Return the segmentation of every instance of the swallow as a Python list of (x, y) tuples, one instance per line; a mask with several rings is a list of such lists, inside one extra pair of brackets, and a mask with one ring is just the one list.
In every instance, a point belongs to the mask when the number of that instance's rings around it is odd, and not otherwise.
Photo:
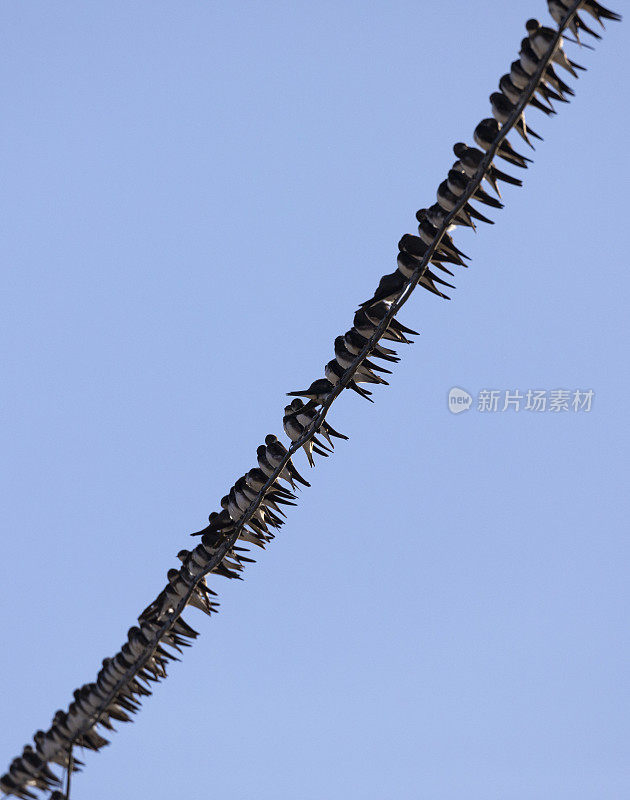
[[(266, 452), (267, 460), (275, 470), (287, 456), (288, 452), (275, 435), (269, 434), (265, 439)], [(307, 487), (311, 485), (302, 477), (294, 466), (291, 459), (289, 457), (279, 476), (291, 484), (296, 481)]]
[[(290, 440), (295, 443), (303, 436), (307, 429), (297, 418), (296, 413), (290, 404), (284, 408), (283, 426), (285, 431)], [(302, 445), (310, 466), (314, 468), (315, 462), (313, 456), (313, 452), (328, 458), (329, 454), (320, 441), (314, 435), (311, 439), (307, 439)]]
[[(434, 227), (441, 229), (446, 225), (446, 219), (449, 213), (438, 204), (440, 203), (436, 203), (425, 209), (421, 209), (416, 213), (416, 217), (421, 213), (426, 212), (426, 217)], [(474, 229), (474, 225), (470, 224), (465, 217), (458, 214), (450, 221), (446, 227), (446, 231), (450, 232), (458, 226), (470, 227)]]
[[(297, 415), (298, 420), (309, 427), (317, 417), (319, 413), (314, 402), (310, 401), (305, 405), (301, 399), (295, 398), (291, 404), (294, 411)], [(321, 433), (327, 440), (331, 447), (335, 447), (331, 438), (337, 438), (343, 440), (348, 440), (348, 437), (338, 432), (323, 418), (319, 424), (319, 429)]]
[[(333, 359), (325, 365), (325, 374), (327, 379), (332, 383), (337, 384), (345, 376), (345, 370), (339, 365), (337, 361)], [(359, 386), (357, 381), (353, 380), (350, 380), (345, 387), (351, 389), (370, 402), (375, 402), (370, 398), (371, 393), (370, 391)]]
[(585, 0), (581, 7), (593, 17), (604, 29), (603, 19), (611, 21), (621, 21), (623, 16), (606, 8), (594, 0)]
[[(260, 492), (267, 483), (269, 477), (259, 468), (253, 468), (244, 476), (248, 486), (256, 492)], [(276, 490), (280, 490), (295, 498), (293, 494), (287, 490), (282, 489), (278, 484), (273, 484), (276, 488)]]
[[(368, 308), (364, 309), (359, 309), (355, 314), (353, 322), (354, 328), (359, 334), (367, 339), (371, 339), (379, 326), (379, 322), (374, 322), (372, 316), (367, 314)], [(397, 331), (391, 329), (390, 325), (383, 330), (379, 337), (386, 340), (395, 342), (412, 344), (413, 340), (409, 339)], [(390, 308), (387, 304), (383, 303), (384, 308)], [(370, 308), (375, 308), (375, 305)]]
[(326, 379), (319, 379), (314, 381), (308, 389), (290, 392), (286, 392), (288, 396), (307, 397), (305, 398), (313, 400), (320, 404), (325, 403), (334, 389), (334, 385)]
[[(453, 151), (459, 160), (463, 170), (467, 176), (471, 178), (475, 176), (486, 154), (482, 151), (476, 148), (468, 147), (465, 143), (459, 142), (453, 146)], [(512, 185), (521, 187), (523, 184), (521, 180), (513, 177), (500, 170), (491, 163), (485, 170), (484, 175), (485, 179), (489, 182), (499, 197), (501, 196), (498, 184), (499, 180)]]
[(49, 786), (48, 782), (37, 774), (32, 772), (28, 765), (20, 758), (14, 758), (9, 767), (8, 774), (18, 785), (34, 787), (41, 790), (46, 790)]
[[(381, 303), (372, 306), (363, 313), (367, 319), (376, 325), (379, 325), (389, 312), (389, 308), (386, 303)], [(419, 333), (403, 325), (393, 317), (389, 322), (387, 331), (402, 335), (406, 334), (410, 335), (419, 335)], [(355, 314), (355, 327), (357, 318)], [(407, 343), (413, 343), (409, 339)]]
[[(519, 55), (520, 63), (523, 69), (531, 78), (537, 71), (540, 64), (540, 60), (534, 51), (528, 36), (522, 40)], [(552, 85), (558, 92), (572, 96), (574, 93), (568, 85), (559, 77), (551, 64), (548, 64), (544, 70), (541, 79)]]
[[(421, 271), (417, 278), (417, 285), (446, 299), (451, 299), (436, 289), (434, 282), (450, 288), (455, 288), (454, 286), (435, 275), (426, 265)], [(412, 279), (420, 264), (414, 257), (404, 252), (399, 252), (397, 259), (398, 270), (407, 280)], [(440, 268), (452, 275), (450, 272), (443, 267)], [(416, 239), (410, 235), (405, 235)]]
[[(499, 134), (500, 128), (498, 122), (493, 118), (485, 118), (476, 127), (474, 133), (474, 140), (484, 152), (490, 150)], [(495, 154), (506, 161), (522, 168), (527, 168), (527, 163), (533, 163), (531, 159), (524, 156), (515, 151), (507, 139), (503, 139), (500, 144)]]
[[(210, 593), (216, 597), (216, 593), (211, 591), (207, 586), (205, 578), (198, 583), (187, 601), (187, 604), (200, 610), (207, 615), (211, 616), (213, 612), (217, 612), (217, 604), (212, 602), (209, 598)], [(179, 573), (177, 569), (170, 569), (167, 574), (169, 582), (175, 582)], [(185, 561), (185, 557), (182, 559), (178, 553), (180, 560)]]
[(362, 351), (369, 352), (372, 357), (381, 359), (391, 363), (397, 363), (401, 360), (394, 351), (379, 344), (375, 343), (368, 347), (370, 337), (363, 336), (354, 326), (344, 336), (345, 345), (349, 352), (356, 356)]
[[(525, 25), (534, 52), (540, 60), (547, 56), (549, 50), (553, 47), (557, 32), (550, 28), (541, 25), (539, 21), (534, 18), (530, 18)], [(563, 38), (560, 36), (553, 51), (552, 61), (571, 73), (575, 79), (579, 77), (576, 70), (585, 71), (585, 67), (578, 64), (569, 59), (563, 49)]]
[(59, 786), (61, 782), (57, 775), (48, 767), (46, 763), (35, 751), (29, 744), (24, 746), (22, 757), (23, 762), (30, 768), (31, 772), (39, 773), (50, 784)]
[[(580, 31), (591, 35), (596, 39), (601, 40), (601, 36), (590, 28), (579, 16), (576, 12), (571, 19), (568, 26), (576, 38), (577, 42), (581, 45), (580, 36)], [(563, 4), (562, 0), (548, 0), (549, 13), (557, 24), (560, 25), (569, 9)]]
[(8, 772), (0, 777), (0, 790), (7, 795), (14, 795), (22, 800), (37, 800), (37, 796), (23, 786), (22, 782), (15, 780)]
[[(430, 245), (437, 236), (441, 233), (440, 249), (451, 258), (450, 263), (456, 261), (461, 266), (467, 266), (461, 259), (471, 260), (468, 256), (456, 246), (448, 230), (440, 231), (441, 226), (435, 226), (428, 218), (428, 214), (426, 209), (419, 209), (416, 213), (416, 218), (419, 223), (418, 230), (419, 236), (426, 245)], [(402, 238), (399, 244), (399, 250), (401, 247)]]
[[(437, 199), (440, 206), (449, 213), (456, 209), (460, 204), (459, 197), (449, 189), (447, 179), (439, 185), (437, 192)], [(470, 203), (466, 202), (463, 207), (457, 212), (466, 216), (467, 220), (471, 227), (475, 227), (471, 219), (485, 222), (489, 224), (494, 224), (494, 222), (478, 212)]]
[[(522, 99), (523, 91), (514, 84), (509, 74), (504, 74), (499, 81), (499, 89), (515, 106)], [(547, 116), (551, 116), (557, 113), (551, 106), (546, 105), (541, 102), (534, 96), (531, 96), (527, 104), (541, 111)]]
[[(490, 97), (493, 116), (502, 126), (506, 123), (515, 109), (515, 105), (511, 103), (505, 95), (500, 92), (493, 92)], [(526, 125), (523, 112), (521, 112), (514, 123), (514, 127), (519, 134), (527, 143), (532, 149), (535, 149), (528, 136), (528, 133), (535, 138), (542, 141), (542, 137), (532, 129)]]
[(431, 250), (431, 254), (429, 260), (434, 266), (450, 275), (454, 274), (444, 266), (444, 262), (461, 266), (467, 266), (462, 258), (469, 258), (456, 247), (452, 239), (445, 230), (438, 245), (434, 243), (441, 232), (428, 221), (424, 208), (415, 213), (419, 223), (418, 228), (419, 237), (406, 234), (399, 240), (398, 247), (399, 251), (408, 255), (419, 261), (423, 260)]
[[(520, 60), (516, 60), (511, 63), (509, 76), (513, 84), (517, 89), (524, 90), (529, 87), (530, 76), (526, 73), (521, 64)], [(548, 67), (543, 76), (537, 85), (536, 90), (550, 105), (552, 100), (565, 103), (569, 102), (566, 98), (563, 93), (554, 91), (547, 83), (548, 78), (547, 73)], [(565, 93), (573, 97), (575, 93), (567, 86), (568, 91)]]
[[(448, 172), (447, 182), (448, 188), (458, 197), (464, 194), (468, 189), (471, 184), (471, 179), (463, 172), (452, 169)], [(472, 194), (470, 199), (476, 200), (496, 209), (500, 209), (504, 208), (503, 204), (479, 187), (477, 187)]]
[[(345, 343), (343, 336), (337, 336), (334, 341), (334, 347), (336, 359), (344, 369), (348, 369), (357, 357), (347, 349)], [(392, 374), (391, 370), (385, 368), (373, 363), (364, 357), (357, 369), (368, 372), (381, 372), (385, 374)], [(378, 378), (377, 375), (372, 377)]]

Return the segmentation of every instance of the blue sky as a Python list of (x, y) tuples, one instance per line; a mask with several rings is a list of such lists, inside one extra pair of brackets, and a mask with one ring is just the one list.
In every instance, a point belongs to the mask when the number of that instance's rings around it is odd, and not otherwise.
[[(3, 4), (1, 256), (3, 266), (1, 447), (4, 567), (0, 584), (4, 645), (0, 668), (0, 760), (4, 766), (120, 645), (136, 616), (160, 589), (175, 558), (236, 478), (255, 464), (255, 450), (268, 432), (280, 433), (284, 394), (321, 376), (335, 336), (349, 328), (355, 307), (394, 266), (397, 240), (414, 229), (415, 209), (430, 203), (453, 160), (450, 148), (489, 112), (488, 96), (517, 53), (527, 17), (547, 18), (544, 2), (502, 2), (180, 3), (142, 2)], [(522, 190), (508, 189), (495, 227), (457, 234), (457, 242), (473, 259), (448, 303), (417, 290), (400, 319), (421, 332), (372, 406), (348, 392), (335, 403), (329, 421), (352, 438), (309, 474), (312, 484), (278, 538), (238, 584), (217, 579), (223, 610), (213, 620), (187, 613), (202, 636), (141, 711), (73, 783), (75, 800), (117, 797), (270, 798), (591, 799), (629, 797), (628, 575), (628, 288), (624, 210), (627, 198), (627, 25), (610, 25), (598, 50), (574, 55), (590, 69), (576, 84), (577, 98), (551, 121), (531, 111), (532, 126), (544, 136)], [(594, 389), (590, 413), (448, 413), (446, 396), (453, 385), (469, 390)]]

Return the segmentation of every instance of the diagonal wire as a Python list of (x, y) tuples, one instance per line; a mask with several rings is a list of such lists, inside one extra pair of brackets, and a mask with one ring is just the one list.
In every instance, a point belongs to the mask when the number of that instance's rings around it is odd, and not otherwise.
[[(53, 755), (72, 750), (78, 739), (96, 725), (109, 706), (128, 682), (134, 679), (152, 657), (164, 634), (168, 632), (181, 615), (200, 582), (219, 565), (236, 543), (244, 527), (261, 505), (267, 492), (277, 480), (291, 458), (304, 444), (312, 440), (333, 403), (352, 380), (359, 365), (382, 336), (395, 316), (405, 303), (428, 268), (429, 264), (450, 224), (479, 187), (501, 144), (521, 115), (536, 92), (541, 78), (550, 63), (563, 33), (584, 1), (575, 0), (567, 12), (538, 67), (530, 79), (518, 102), (489, 149), (452, 210), (445, 218), (427, 251), (398, 297), (393, 303), (366, 343), (322, 404), (317, 415), (299, 438), (292, 442), (286, 453), (224, 541), (216, 547), (215, 551), (174, 607), (170, 609), (165, 620), (155, 631), (150, 643), (104, 697), (95, 712), (89, 716), (66, 745), (58, 748)], [(70, 774), (68, 774), (68, 788), (70, 783)]]

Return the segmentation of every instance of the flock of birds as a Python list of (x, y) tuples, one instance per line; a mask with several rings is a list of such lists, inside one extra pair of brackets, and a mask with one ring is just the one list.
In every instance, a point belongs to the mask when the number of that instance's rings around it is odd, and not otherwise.
[[(466, 266), (467, 256), (457, 248), (450, 233), (458, 226), (475, 227), (479, 223), (493, 224), (473, 203), (492, 209), (502, 209), (500, 182), (521, 187), (522, 181), (494, 165), (494, 156), (521, 170), (532, 160), (514, 149), (505, 136), (512, 126), (532, 150), (532, 139), (542, 138), (526, 123), (522, 108), (529, 105), (549, 116), (557, 113), (552, 103), (565, 103), (574, 93), (557, 71), (558, 67), (575, 78), (584, 68), (566, 56), (561, 33), (569, 29), (578, 45), (588, 47), (580, 37), (602, 38), (577, 11), (584, 11), (604, 28), (604, 21), (621, 20), (620, 15), (593, 1), (548, 0), (549, 12), (559, 29), (544, 26), (534, 19), (528, 20), (519, 55), (499, 82), (499, 90), (490, 95), (492, 116), (482, 120), (474, 131), (475, 148), (459, 142), (453, 148), (456, 160), (437, 190), (437, 203), (417, 211), (418, 235), (405, 234), (398, 244), (397, 270), (383, 277), (372, 297), (360, 304), (350, 329), (334, 341), (334, 358), (326, 364), (323, 378), (316, 379), (307, 389), (287, 393), (294, 398), (284, 409), (283, 428), (291, 443), (289, 449), (274, 435), (268, 435), (257, 451), (257, 465), (239, 478), (220, 502), (220, 510), (210, 514), (206, 528), (190, 535), (201, 538), (195, 548), (177, 553), (182, 566), (168, 570), (166, 587), (140, 615), (118, 654), (104, 660), (95, 681), (78, 688), (67, 711), (57, 710), (48, 731), (38, 731), (0, 779), (3, 794), (35, 799), (34, 789), (50, 792), (50, 800), (66, 799), (61, 779), (50, 766), (58, 765), (69, 775), (83, 765), (74, 755), (73, 747), (97, 751), (109, 743), (96, 726), (111, 732), (116, 722), (129, 722), (153, 684), (166, 677), (166, 668), (199, 634), (180, 617), (186, 606), (194, 606), (209, 616), (217, 611), (216, 592), (207, 585), (206, 577), (209, 573), (236, 580), (250, 559), (245, 543), (264, 548), (284, 522), (285, 507), (295, 505), (297, 488), (311, 486), (293, 465), (292, 456), (301, 446), (312, 468), (315, 456), (329, 456), (336, 440), (348, 439), (327, 423), (325, 416), (332, 402), (345, 387), (372, 401), (367, 385), (388, 384), (384, 376), (392, 372), (382, 364), (393, 365), (400, 360), (395, 351), (380, 341), (407, 345), (417, 333), (403, 325), (393, 317), (416, 284), (444, 299), (443, 287), (454, 287), (436, 272), (452, 276), (451, 267)], [(494, 195), (480, 187), (484, 179)]]

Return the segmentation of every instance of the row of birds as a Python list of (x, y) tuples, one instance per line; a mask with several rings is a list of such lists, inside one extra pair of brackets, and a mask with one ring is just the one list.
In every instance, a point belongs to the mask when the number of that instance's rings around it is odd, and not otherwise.
[[(126, 642), (116, 656), (104, 660), (95, 682), (77, 689), (67, 712), (58, 710), (48, 731), (36, 731), (34, 745), (28, 745), (0, 779), (0, 791), (22, 798), (36, 798), (31, 789), (51, 791), (50, 800), (63, 800), (60, 779), (48, 765), (52, 763), (69, 770), (71, 744), (90, 750), (101, 750), (109, 741), (96, 730), (96, 724), (113, 731), (113, 722), (128, 722), (139, 709), (141, 699), (151, 694), (150, 685), (166, 677), (166, 666), (199, 635), (180, 616), (187, 604), (210, 615), (218, 610), (216, 594), (206, 583), (207, 572), (234, 580), (253, 559), (246, 555), (250, 550), (236, 544), (237, 540), (264, 548), (285, 521), (285, 507), (296, 505), (298, 487), (311, 486), (293, 464), (292, 455), (301, 446), (312, 468), (315, 455), (327, 457), (334, 449), (334, 440), (347, 440), (326, 421), (325, 414), (341, 383), (372, 402), (365, 384), (386, 384), (391, 370), (379, 363), (395, 364), (401, 358), (379, 340), (408, 345), (418, 333), (392, 317), (391, 305), (415, 278), (429, 292), (448, 299), (440, 287), (453, 287), (427, 266), (453, 276), (448, 266), (466, 266), (467, 257), (454, 243), (450, 232), (457, 226), (475, 227), (478, 222), (492, 223), (469, 200), (497, 209), (502, 208), (500, 182), (520, 187), (523, 181), (486, 162), (488, 151), (496, 147), (496, 155), (512, 165), (524, 169), (532, 160), (516, 151), (502, 135), (501, 127), (509, 121), (556, 38), (558, 32), (530, 18), (518, 57), (498, 83), (500, 91), (489, 96), (493, 117), (482, 120), (473, 132), (478, 149), (459, 142), (452, 148), (457, 160), (437, 190), (437, 203), (417, 211), (418, 235), (405, 234), (400, 240), (396, 271), (382, 278), (373, 296), (359, 305), (351, 328), (334, 342), (335, 357), (325, 367), (325, 377), (314, 381), (307, 389), (288, 393), (294, 399), (284, 408), (283, 428), (291, 443), (290, 450), (270, 433), (257, 451), (257, 466), (239, 478), (220, 502), (221, 510), (210, 514), (206, 528), (190, 535), (201, 537), (196, 547), (178, 552), (181, 568), (167, 571), (167, 585), (138, 618), (138, 625), (129, 629)], [(548, 115), (556, 114), (552, 102), (566, 102), (574, 93), (550, 64), (544, 68), (528, 104)], [(553, 51), (552, 62), (576, 77), (582, 68), (566, 56), (561, 37)], [(621, 20), (620, 16), (592, 0), (585, 0), (580, 7), (603, 25), (603, 20)], [(580, 34), (602, 38), (575, 12), (567, 26), (581, 46)], [(560, 25), (573, 4), (565, 0), (547, 0), (552, 18)], [(514, 128), (532, 149), (531, 138), (542, 138), (526, 124), (523, 113), (517, 115)], [(498, 197), (481, 188), (478, 172), (483, 165), (483, 177)], [(79, 770), (83, 763), (73, 758), (72, 770)]]

